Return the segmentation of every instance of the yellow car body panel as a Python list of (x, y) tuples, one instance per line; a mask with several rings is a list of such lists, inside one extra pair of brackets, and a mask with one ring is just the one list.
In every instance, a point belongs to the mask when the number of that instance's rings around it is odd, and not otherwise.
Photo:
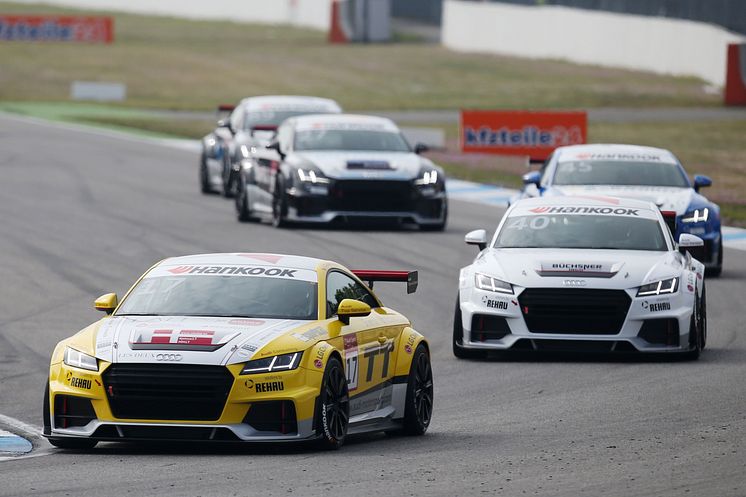
[[(179, 419), (177, 415), (164, 419), (116, 417), (111, 403), (123, 394), (107, 380), (107, 372), (114, 366), (136, 364), (131, 362), (97, 359), (98, 371), (92, 371), (64, 363), (67, 347), (95, 358), (99, 335), (111, 320), (123, 319), (116, 314), (132, 291), (159, 263), (150, 268), (125, 295), (112, 315), (103, 318), (61, 342), (54, 348), (49, 369), (48, 417), (45, 421), (45, 434), (51, 438), (92, 438), (98, 440), (126, 440), (129, 427), (214, 427), (230, 431), (235, 440), (260, 441), (312, 439), (320, 435), (317, 423), (318, 401), (327, 364), (331, 356), (337, 356), (344, 366), (348, 379), (351, 414), (364, 418), (377, 408), (382, 420), (377, 429), (391, 429), (404, 415), (404, 396), (414, 350), (426, 339), (411, 327), (410, 321), (397, 312), (382, 306), (373, 292), (345, 267), (328, 261), (319, 261), (315, 268), (317, 276), (318, 319), (294, 323), (251, 354), (251, 361), (302, 352), (298, 365), (293, 370), (248, 374), (241, 374), (247, 360), (221, 365), (230, 373), (231, 383), (219, 416), (213, 419)], [(335, 316), (327, 316), (327, 275), (329, 271), (341, 272), (367, 289), (377, 305), (368, 316), (351, 318), (347, 325)], [(253, 406), (281, 405), (285, 416), (285, 406), (292, 406), (296, 429), (287, 433), (258, 429), (247, 421)], [(89, 422), (75, 421), (72, 414), (68, 416), (69, 405), (77, 404), (78, 400), (89, 401), (94, 414)], [(159, 360), (157, 356), (176, 359), (180, 351), (142, 352)], [(152, 365), (168, 369), (180, 366), (153, 362)], [(231, 352), (240, 345), (232, 345)], [(376, 428), (374, 424), (364, 431)]]

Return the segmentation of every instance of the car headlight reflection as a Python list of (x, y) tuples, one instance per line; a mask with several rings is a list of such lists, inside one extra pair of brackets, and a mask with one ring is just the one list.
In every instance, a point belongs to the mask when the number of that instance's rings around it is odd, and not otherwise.
[(650, 296), (675, 293), (678, 289), (678, 278), (675, 277), (647, 284), (639, 287), (637, 294), (638, 297), (646, 296)]
[(438, 182), (438, 170), (425, 170), (421, 177), (415, 180), (415, 184), (419, 186), (434, 185)]
[(303, 183), (320, 184), (329, 184), (329, 179), (323, 176), (312, 169), (308, 169), (298, 168), (297, 172), (299, 180)]
[(482, 290), (508, 294), (513, 294), (513, 289), (511, 284), (484, 274), (476, 273), (475, 276), (475, 281), (476, 287)]
[(70, 347), (66, 347), (64, 355), (64, 364), (69, 366), (92, 371), (98, 371), (98, 363), (96, 358), (87, 354), (81, 352)]
[(245, 365), (240, 374), (242, 375), (262, 373), (266, 373), (292, 370), (298, 368), (302, 354), (301, 352), (292, 353), (248, 361)]
[(707, 222), (709, 215), (709, 209), (705, 207), (705, 208), (695, 210), (687, 213), (681, 220), (684, 223), (690, 223)]

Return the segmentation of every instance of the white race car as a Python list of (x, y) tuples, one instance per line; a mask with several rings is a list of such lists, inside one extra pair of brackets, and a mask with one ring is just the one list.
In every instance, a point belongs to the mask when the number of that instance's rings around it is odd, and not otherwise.
[(480, 246), (480, 252), (472, 264), (461, 270), (453, 331), (453, 352), (459, 358), (479, 355), (491, 350), (558, 350), (604, 352), (677, 352), (696, 359), (706, 342), (706, 301), (703, 264), (695, 258), (704, 242), (692, 234), (681, 234), (677, 245), (660, 210), (652, 202), (606, 197), (551, 197), (520, 200), (508, 209), (488, 246), (486, 230), (476, 230), (466, 235), (466, 243)]

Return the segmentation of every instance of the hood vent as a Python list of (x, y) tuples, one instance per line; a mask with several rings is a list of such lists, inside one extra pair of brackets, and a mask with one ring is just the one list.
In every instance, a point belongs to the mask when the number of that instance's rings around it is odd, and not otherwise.
[(374, 160), (352, 160), (347, 162), (347, 169), (354, 170), (392, 170), (393, 168), (388, 161)]

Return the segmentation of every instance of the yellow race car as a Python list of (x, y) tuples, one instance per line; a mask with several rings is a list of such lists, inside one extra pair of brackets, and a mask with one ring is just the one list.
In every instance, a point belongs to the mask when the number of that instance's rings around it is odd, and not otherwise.
[(56, 346), (51, 359), (48, 385), (44, 397), (44, 434), (53, 445), (64, 448), (92, 448), (100, 441), (183, 440), (260, 442), (319, 440), (325, 447), (338, 448), (350, 434), (374, 431), (395, 431), (416, 435), (425, 434), (431, 419), (433, 404), (433, 383), (428, 344), (404, 316), (384, 306), (371, 289), (374, 281), (406, 282), (408, 294), (417, 290), (417, 272), (398, 271), (353, 271), (333, 262), (304, 257), (277, 254), (233, 253), (186, 256), (166, 259), (151, 267), (119, 301), (114, 293), (97, 298), (94, 307), (107, 315)]

